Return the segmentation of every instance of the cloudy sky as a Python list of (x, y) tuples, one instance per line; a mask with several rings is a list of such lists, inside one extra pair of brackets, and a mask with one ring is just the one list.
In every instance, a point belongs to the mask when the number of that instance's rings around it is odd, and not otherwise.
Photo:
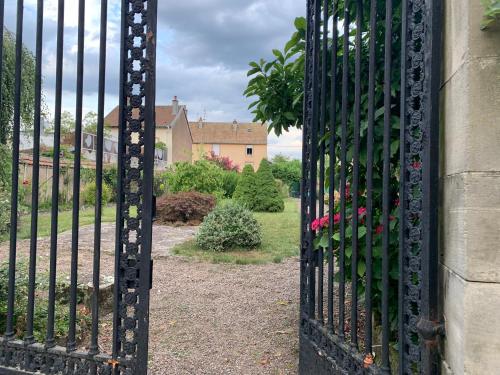
[[(189, 118), (192, 122), (204, 114), (207, 121), (252, 121), (252, 115), (247, 109), (249, 102), (242, 94), (246, 87), (248, 62), (259, 58), (272, 59), (272, 48), (282, 48), (293, 32), (293, 19), (305, 13), (305, 0), (159, 0), (157, 67), (157, 104), (169, 104), (173, 96), (177, 95), (182, 104), (187, 104)], [(86, 0), (84, 112), (97, 110), (97, 100), (100, 0)], [(65, 12), (63, 109), (74, 112), (75, 102), (78, 0), (65, 0)], [(109, 0), (108, 4), (106, 106), (108, 112), (118, 103), (120, 0)], [(57, 13), (57, 0), (45, 0), (44, 13), (44, 93), (49, 112), (53, 111), (54, 96)], [(300, 157), (301, 134), (298, 130), (277, 138), (272, 134), (269, 138), (269, 154), (281, 153), (295, 157)], [(25, 0), (23, 41), (30, 49), (34, 51), (36, 23), (36, 0)], [(6, 27), (14, 32), (16, 16), (16, 0), (7, 0), (5, 12)]]

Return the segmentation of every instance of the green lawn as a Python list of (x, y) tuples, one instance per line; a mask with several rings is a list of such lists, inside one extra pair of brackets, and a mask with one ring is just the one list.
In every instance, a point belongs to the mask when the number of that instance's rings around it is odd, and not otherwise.
[[(45, 237), (50, 236), (51, 226), (51, 216), (50, 212), (44, 212), (39, 214), (38, 225), (38, 237)], [(72, 211), (70, 210), (59, 212), (58, 225), (58, 232), (60, 233), (70, 230), (72, 226)], [(18, 239), (28, 239), (31, 235), (30, 223), (31, 221), (30, 214), (27, 214), (20, 217), (20, 227), (18, 231)], [(92, 207), (80, 210), (80, 226), (88, 225), (94, 223), (94, 208)], [(116, 218), (115, 215), (116, 210), (114, 206), (103, 207), (102, 220), (104, 222), (114, 222)], [(9, 238), (9, 234), (0, 236), (0, 242), (7, 241)]]
[(272, 262), (280, 263), (284, 258), (298, 255), (299, 250), (300, 218), (299, 201), (296, 199), (287, 199), (285, 202), (285, 210), (281, 213), (254, 213), (255, 216), (262, 226), (263, 234), (263, 241), (261, 246), (252, 251), (244, 250), (238, 250), (222, 253), (209, 252), (199, 249), (196, 245), (194, 240), (176, 246), (173, 250), (174, 254), (191, 257), (195, 257), (199, 259), (216, 263), (257, 264)]

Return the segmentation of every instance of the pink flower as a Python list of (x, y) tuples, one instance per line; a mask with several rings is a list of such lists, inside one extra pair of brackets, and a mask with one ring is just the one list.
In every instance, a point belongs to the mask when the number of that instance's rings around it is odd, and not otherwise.
[(366, 209), (365, 207), (360, 207), (358, 210), (358, 216), (360, 216), (365, 215), (367, 210)]
[(328, 227), (329, 223), (329, 216), (327, 215), (325, 216), (324, 217), (320, 219), (320, 227)]
[(311, 227), (311, 229), (315, 231), (319, 229), (320, 223), (320, 219), (316, 219), (312, 222)]
[(338, 213), (334, 215), (334, 224), (339, 224), (341, 219), (341, 217), (340, 213)]
[(420, 161), (416, 161), (412, 163), (412, 167), (415, 169), (421, 169), (422, 163)]
[(383, 233), (384, 228), (383, 225), (379, 225), (376, 229), (375, 233), (378, 235), (382, 233)]
[(400, 203), (400, 199), (398, 198), (396, 199), (395, 199), (394, 203), (396, 207), (399, 207)]

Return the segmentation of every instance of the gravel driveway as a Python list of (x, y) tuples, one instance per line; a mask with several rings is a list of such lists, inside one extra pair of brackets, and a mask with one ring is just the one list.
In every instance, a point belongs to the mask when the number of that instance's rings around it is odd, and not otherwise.
[[(279, 264), (255, 265), (235, 265), (206, 263), (170, 255), (172, 246), (195, 236), (196, 228), (155, 226), (153, 234), (154, 280), (151, 296), (150, 327), (150, 374), (174, 375), (235, 374), (241, 375), (278, 374), (296, 374), (298, 361), (298, 333), (299, 263), (297, 258), (291, 258)], [(93, 226), (80, 227), (79, 283), (85, 283), (91, 280), (93, 238)], [(102, 276), (113, 275), (114, 224), (103, 224), (103, 234), (101, 265)], [(58, 262), (58, 274), (69, 274), (71, 233), (67, 232), (59, 235)], [(39, 239), (39, 254), (37, 268), (41, 271), (47, 271), (50, 239)], [(105, 316), (101, 326), (101, 346), (105, 350), (109, 347), (111, 336), (110, 316)], [(25, 258), (29, 253), (29, 240), (18, 241), (18, 255)], [(7, 260), (8, 244), (3, 242), (0, 246), (0, 260)]]

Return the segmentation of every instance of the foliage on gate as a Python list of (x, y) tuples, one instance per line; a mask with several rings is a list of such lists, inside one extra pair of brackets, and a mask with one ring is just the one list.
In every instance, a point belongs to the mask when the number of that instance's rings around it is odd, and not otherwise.
[[(430, 0), (376, 1), (335, 1), (310, 0), (308, 4), (305, 57), (304, 134), (302, 203), (301, 352), (301, 372), (308, 373), (313, 367), (318, 374), (345, 370), (348, 374), (366, 372), (435, 373), (438, 367), (435, 346), (425, 344), (435, 340), (438, 332), (437, 295), (430, 285), (436, 281), (437, 251), (437, 94), (439, 87), (439, 3)], [(264, 72), (255, 69), (250, 73), (262, 76), (277, 68), (263, 64)], [(374, 358), (373, 348), (379, 344), (381, 349)], [(391, 349), (397, 340), (399, 356)], [(327, 31), (333, 24), (332, 39)]]

